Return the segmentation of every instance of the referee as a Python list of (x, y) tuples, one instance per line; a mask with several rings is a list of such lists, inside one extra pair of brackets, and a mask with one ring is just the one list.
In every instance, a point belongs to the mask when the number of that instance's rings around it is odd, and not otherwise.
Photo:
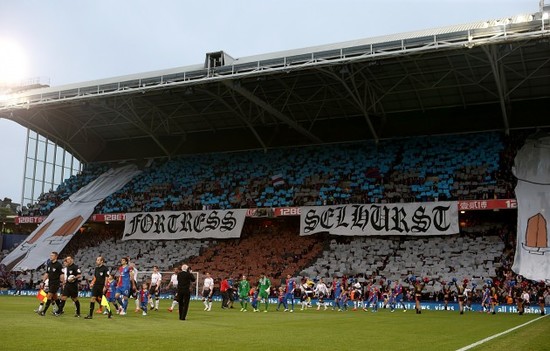
[[(49, 291), (47, 295), (47, 301), (44, 310), (39, 313), (40, 316), (45, 316), (46, 312), (53, 301), (56, 301), (58, 298), (57, 293), (59, 289), (61, 281), (61, 275), (63, 275), (63, 269), (62, 265), (58, 260), (58, 252), (51, 252), (49, 260), (46, 267), (46, 273), (44, 276), (44, 281), (49, 280)], [(60, 302), (56, 302), (59, 306)]]
[[(89, 314), (84, 319), (92, 319), (95, 307), (96, 300), (101, 306), (101, 302), (104, 290), (106, 278), (110, 270), (104, 265), (104, 259), (101, 255), (96, 258), (96, 267), (94, 272), (94, 276), (90, 284), (92, 291), (90, 303)], [(108, 318), (111, 318), (112, 314), (109, 308), (108, 311)]]
[(61, 304), (58, 310), (55, 314), (56, 316), (60, 316), (64, 313), (64, 309), (67, 298), (70, 297), (74, 303), (76, 308), (76, 312), (74, 317), (80, 317), (80, 303), (78, 299), (78, 287), (79, 281), (81, 277), (81, 271), (79, 267), (75, 264), (72, 256), (67, 256), (64, 261), (65, 265), (65, 281), (61, 298)]

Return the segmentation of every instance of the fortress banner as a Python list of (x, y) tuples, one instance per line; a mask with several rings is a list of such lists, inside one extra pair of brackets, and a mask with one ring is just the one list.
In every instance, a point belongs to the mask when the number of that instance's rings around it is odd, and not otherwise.
[(189, 239), (220, 238), (236, 238), (240, 237), (247, 211), (246, 209), (235, 209), (231, 210), (178, 211), (166, 211), (146, 213), (126, 213), (125, 228), (122, 240), (129, 240), (133, 239), (144, 240), (166, 240)]

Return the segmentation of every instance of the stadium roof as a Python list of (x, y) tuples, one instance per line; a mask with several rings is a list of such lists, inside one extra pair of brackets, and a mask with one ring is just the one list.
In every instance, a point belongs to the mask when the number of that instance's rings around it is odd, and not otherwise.
[(12, 120), (41, 134), (62, 146), (86, 163), (157, 157), (171, 157), (182, 154), (278, 147), (360, 140), (374, 140), (410, 136), (497, 130), (507, 133), (511, 129), (550, 125), (550, 24), (547, 16), (540, 12), (491, 21), (380, 37), (234, 59), (224, 51), (207, 53), (203, 64), (69, 85), (28, 90), (0, 97), (0, 117)]

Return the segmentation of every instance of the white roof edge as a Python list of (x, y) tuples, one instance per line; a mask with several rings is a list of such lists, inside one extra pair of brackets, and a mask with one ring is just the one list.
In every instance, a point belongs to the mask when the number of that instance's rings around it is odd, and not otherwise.
[(380, 36), (322, 45), (276, 52), (245, 57), (235, 59), (235, 64), (258, 61), (273, 58), (290, 56), (322, 51), (338, 49), (371, 44), (421, 37), (436, 35), (489, 27), (501, 24), (521, 23), (533, 20), (535, 14), (522, 14), (514, 16), (465, 24), (448, 26), (394, 34)]
[[(420, 37), (463, 31), (480, 28), (486, 28), (494, 25), (525, 22), (532, 20), (536, 14), (523, 14), (494, 20), (490, 20), (466, 24), (449, 26), (395, 34), (374, 37), (309, 47), (275, 52), (244, 57), (234, 59), (233, 64), (239, 64), (283, 57), (351, 47)], [(75, 83), (28, 90), (20, 93), (22, 95), (27, 95), (55, 91), (69, 90), (84, 87), (115, 83), (138, 79), (144, 79), (178, 73), (188, 72), (204, 69), (204, 63), (178, 67), (167, 69), (152, 71), (88, 81), (79, 82)]]

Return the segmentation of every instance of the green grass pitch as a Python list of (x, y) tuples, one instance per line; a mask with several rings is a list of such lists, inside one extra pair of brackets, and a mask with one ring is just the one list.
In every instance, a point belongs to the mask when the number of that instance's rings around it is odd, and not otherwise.
[[(456, 350), (478, 341), (540, 317), (536, 315), (499, 314), (492, 315), (472, 311), (463, 315), (449, 311), (425, 311), (419, 316), (412, 311), (391, 313), (385, 308), (376, 313), (357, 311), (337, 312), (329, 309), (325, 311), (312, 308), (302, 311), (298, 308), (294, 313), (275, 311), (276, 306), (272, 304), (268, 313), (241, 312), (237, 303), (234, 309), (222, 310), (219, 302), (215, 302), (211, 312), (204, 312), (202, 303), (196, 301), (191, 303), (187, 321), (179, 321), (176, 311), (170, 314), (167, 310), (171, 301), (161, 299), (161, 311), (152, 311), (146, 316), (133, 312), (134, 301), (130, 301), (128, 316), (115, 315), (110, 319), (103, 315), (96, 314), (92, 320), (83, 319), (89, 308), (89, 299), (81, 299), (82, 318), (74, 318), (74, 305), (68, 301), (63, 317), (55, 317), (50, 312), (43, 318), (32, 311), (39, 305), (35, 297), (0, 296), (0, 350), (135, 350), (139, 349), (176, 350), (302, 350)], [(550, 318), (542, 318), (537, 321), (478, 346), (473, 350), (550, 350)]]

